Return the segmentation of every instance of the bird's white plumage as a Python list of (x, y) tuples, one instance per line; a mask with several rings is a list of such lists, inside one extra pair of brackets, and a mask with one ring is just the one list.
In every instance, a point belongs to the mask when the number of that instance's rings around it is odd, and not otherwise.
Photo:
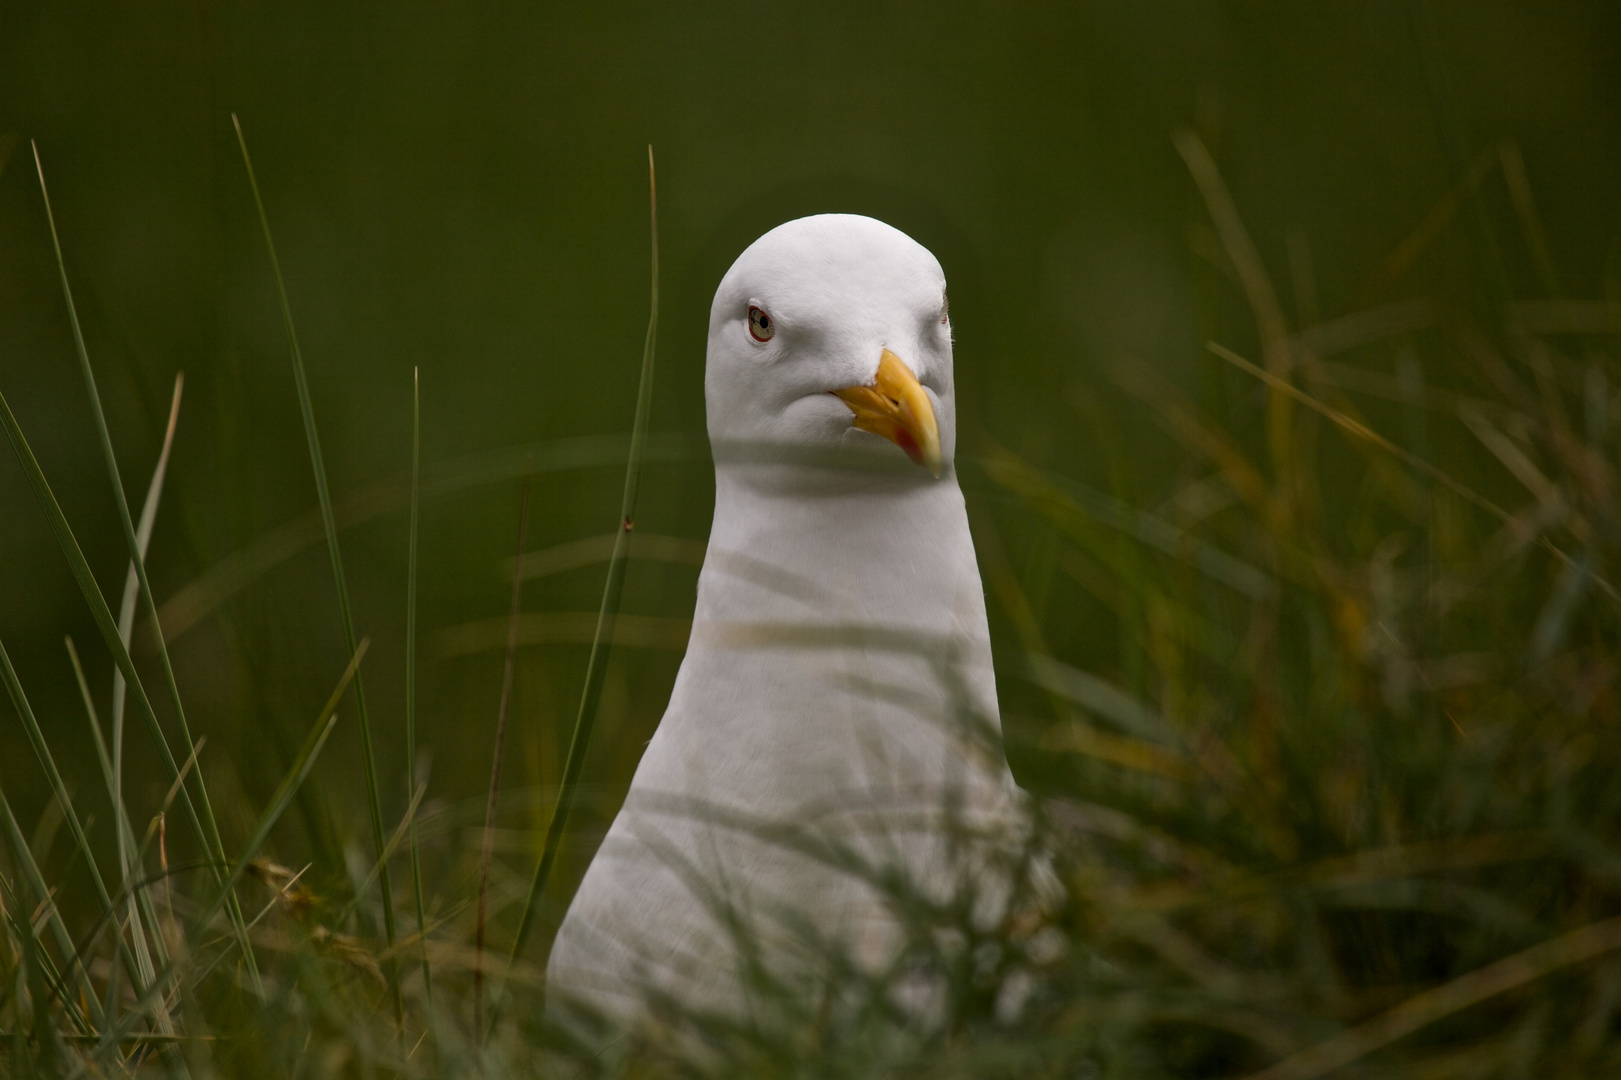
[[(708, 427), (716, 458), (715, 515), (689, 642), (665, 716), (639, 764), (625, 804), (581, 884), (555, 941), (548, 969), (548, 994), (633, 1018), (649, 988), (700, 1008), (741, 1005), (733, 913), (768, 955), (808, 929), (868, 962), (880, 963), (894, 944), (894, 924), (871, 889), (804, 848), (830, 838), (874, 863), (893, 862), (917, 882), (937, 880), (946, 862), (939, 816), (947, 803), (971, 815), (999, 815), (1012, 805), (1012, 782), (999, 755), (984, 756), (957, 723), (966, 714), (996, 723), (997, 709), (983, 594), (961, 491), (950, 466), (956, 438), (951, 344), (941, 267), (927, 250), (891, 226), (857, 215), (824, 215), (791, 221), (762, 236), (739, 257), (719, 286), (711, 313), (706, 372)], [(935, 407), (946, 470), (937, 480), (882, 437), (853, 428), (851, 410), (830, 391), (871, 383), (886, 347), (911, 367)], [(749, 307), (769, 312), (776, 332), (764, 343), (749, 334)]]

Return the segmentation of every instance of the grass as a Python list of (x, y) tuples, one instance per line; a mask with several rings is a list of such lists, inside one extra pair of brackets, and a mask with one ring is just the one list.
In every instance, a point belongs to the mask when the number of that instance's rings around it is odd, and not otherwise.
[[(796, 944), (821, 979), (823, 1009), (777, 983), (766, 962), (752, 968), (759, 1011), (748, 1024), (677, 1001), (653, 1001), (657, 1023), (595, 1053), (544, 1014), (538, 950), (525, 951), (573, 807), (593, 797), (581, 768), (602, 691), (634, 519), (638, 464), (658, 449), (646, 432), (657, 312), (657, 269), (637, 407), (624, 494), (573, 738), (532, 878), (488, 864), (492, 909), (523, 912), (516, 925), (488, 924), (513, 957), (486, 1024), (473, 919), (477, 852), (453, 852), (449, 907), (425, 903), (421, 849), (483, 819), (486, 850), (520, 798), (467, 791), (430, 813), (414, 773), (409, 804), (390, 829), (365, 738), (371, 850), (354, 854), (353, 896), (324, 895), (265, 852), (274, 827), (308, 779), (351, 688), (361, 729), (360, 666), (310, 397), (283, 299), (321, 511), (350, 648), (346, 668), (265, 807), (232, 807), (244, 839), (227, 853), (177, 701), (171, 704), (186, 756), (178, 762), (129, 652), (129, 621), (115, 619), (3, 392), (0, 418), (165, 768), (166, 800), (131, 808), (76, 649), (68, 643), (114, 819), (118, 874), (104, 876), (86, 793), (61, 773), (2, 645), (0, 673), (54, 797), (33, 828), (2, 794), (0, 1024), (10, 1076), (691, 1076), (1322, 1077), (1604, 1076), (1621, 1068), (1621, 816), (1618, 666), (1615, 337), (1621, 325), (1612, 304), (1564, 297), (1517, 151), (1502, 147), (1482, 159), (1503, 178), (1543, 299), (1476, 312), (1440, 299), (1371, 305), (1312, 327), (1293, 327), (1233, 197), (1197, 136), (1175, 139), (1221, 245), (1220, 282), (1246, 305), (1255, 331), (1210, 341), (1200, 395), (1166, 384), (1147, 363), (1126, 360), (1069, 394), (1112, 476), (1108, 492), (982, 435), (961, 463), (996, 628), (1006, 752), (1035, 800), (1031, 828), (992, 852), (1014, 898), (992, 926), (977, 918), (974, 888), (936, 896), (806, 831), (772, 834), (880, 888), (907, 927), (906, 948), (892, 971), (861, 969), (802, 927)], [(410, 506), (405, 746), (416, 769), (416, 568), (420, 501), (455, 486), (605, 459), (596, 444), (423, 470), (417, 405), (409, 483), (359, 506)], [(1464, 194), (1448, 193), (1371, 280), (1387, 290), (1443, 230)], [(158, 614), (144, 576), (145, 536), (129, 517), (105, 425), (98, 421), (147, 621)], [(1138, 475), (1141, 434), (1122, 417), (1153, 424), (1180, 457), (1169, 483)], [(941, 991), (929, 1024), (896, 1008), (894, 989), (924, 972)], [(178, 802), (195, 833), (198, 864), (171, 863), (165, 823)], [(393, 903), (415, 910), (416, 933), (396, 935)], [(737, 913), (741, 956), (756, 956), (747, 913)], [(410, 885), (394, 896), (392, 860), (408, 861)], [(89, 358), (72, 323), (93, 403)]]

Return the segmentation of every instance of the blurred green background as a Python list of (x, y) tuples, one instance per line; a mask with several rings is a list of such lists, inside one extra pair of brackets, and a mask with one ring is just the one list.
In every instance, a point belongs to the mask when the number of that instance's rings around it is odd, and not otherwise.
[[(1188, 125), (1210, 146), (1298, 327), (1405, 297), (1440, 297), (1493, 323), (1504, 302), (1550, 291), (1517, 229), (1501, 172), (1473, 169), (1507, 139), (1520, 150), (1566, 296), (1621, 295), (1621, 8), (1611, 3), (1388, 0), (1351, 4), (1115, 1), (1059, 4), (65, 4), (12, 0), (0, 9), (0, 135), (11, 152), (0, 178), (0, 387), (20, 418), (110, 598), (123, 583), (125, 556), (70, 338), (28, 139), (37, 141), (126, 484), (137, 507), (159, 447), (175, 371), (188, 377), (175, 450), (150, 562), (160, 603), (284, 525), (313, 515), (316, 501), (273, 282), (229, 118), (240, 115), (275, 231), (340, 513), (409, 468), (412, 368), (421, 369), (424, 466), (629, 429), (648, 300), (647, 143), (657, 152), (664, 296), (652, 430), (688, 436), (692, 451), (647, 466), (638, 529), (702, 540), (713, 486), (703, 447), (702, 367), (709, 298), (723, 271), (748, 241), (784, 219), (830, 210), (872, 213), (909, 232), (939, 255), (951, 283), (965, 452), (993, 445), (1150, 505), (1181, 456), (1147, 410), (1112, 388), (1109, 365), (1133, 357), (1241, 423), (1261, 397), (1202, 350), (1207, 337), (1257, 356), (1252, 320), (1169, 133)], [(240, 836), (342, 669), (345, 652), (319, 532), (185, 628), (173, 650), (212, 786), (226, 792), (226, 829)], [(480, 816), (500, 685), (501, 648), (456, 651), (448, 630), (505, 615), (522, 466), (428, 500), (422, 521), (420, 721), (436, 804)], [(104, 706), (112, 666), (10, 451), (0, 455), (0, 632), (66, 768), (88, 786), (96, 774), (61, 636), (74, 635)], [(402, 729), (406, 537), (404, 504), (389, 500), (343, 533), (390, 816), (406, 802)], [(545, 820), (535, 789), (555, 780), (584, 675), (586, 646), (564, 618), (554, 641), (520, 651), (507, 774), (513, 827)], [(967, 477), (977, 522), (992, 521), (1060, 656), (1130, 684), (1123, 630), (1052, 569), (1051, 536)], [(616, 652), (587, 781), (623, 784), (663, 706), (681, 654), (658, 635)], [(587, 446), (595, 465), (536, 476), (528, 547), (536, 551), (613, 529), (623, 468), (612, 441)], [(366, 836), (356, 732), (346, 723), (318, 767), (326, 809), (305, 807), (304, 827)], [(633, 563), (623, 610), (656, 619), (690, 616), (695, 566)], [(594, 611), (601, 562), (528, 583), (526, 613)], [(46, 791), (17, 725), (0, 724), (0, 783), (34, 815)], [(132, 803), (152, 807), (166, 787), (135, 724), (130, 729)], [(1391, 256), (1454, 189), (1468, 197), (1415, 259), (1392, 270)], [(437, 839), (448, 867), (477, 840), (455, 823)], [(1129, 451), (1129, 482), (1100, 450), (1099, 425)], [(534, 846), (518, 833), (503, 852), (524, 875)], [(281, 855), (298, 858), (299, 830), (285, 828)], [(434, 886), (461, 897), (469, 884), (451, 875)], [(1011, 638), (1003, 612), (992, 610), (999, 645)]]

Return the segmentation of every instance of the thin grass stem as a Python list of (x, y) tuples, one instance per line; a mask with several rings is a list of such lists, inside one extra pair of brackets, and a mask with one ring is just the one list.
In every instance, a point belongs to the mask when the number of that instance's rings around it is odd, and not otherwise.
[[(156, 951), (158, 964), (166, 962), (167, 958), (148, 890), (135, 884), (141, 876), (133, 871), (140, 865), (131, 861), (138, 847), (126, 808), (120, 797), (113, 806), (119, 846), (124, 864), (124, 876), (120, 887), (127, 894), (128, 916), (132, 944), (143, 980), (136, 987), (147, 985), (156, 975), (151, 952)], [(64, 641), (86, 711), (87, 718), (106, 786), (110, 793), (115, 791), (115, 767), (101, 732), (99, 721), (79, 657), (72, 639), (69, 635)], [(160, 1024), (168, 1024), (167, 1013), (160, 1015)], [(149, 947), (146, 928), (151, 930), (152, 940)]]
[[(146, 558), (162, 494), (168, 462), (173, 444), (184, 385), (184, 372), (176, 372), (170, 411), (160, 454), (151, 479), (136, 531), (138, 549), (142, 559)], [(122, 807), (124, 724), (127, 689), (122, 673), (115, 668), (111, 707), (112, 729), (111, 734), (112, 796), (115, 806)], [(128, 568), (118, 619), (119, 633), (127, 649), (131, 644), (140, 580), (133, 560)], [(128, 851), (124, 848), (123, 832), (117, 837), (121, 872), (128, 873)]]
[(481, 845), (475, 927), (475, 959), (473, 977), (474, 1031), (482, 1034), (484, 951), (487, 926), (488, 879), (493, 853), (494, 830), (516, 655), (523, 579), (521, 564), (525, 549), (532, 478), (526, 476), (522, 486), (516, 550), (517, 570), (513, 576), (503, 677), (499, 701), (490, 779)]
[[(591, 649), (581, 701), (565, 762), (565, 767), (539, 862), (533, 875), (508, 964), (508, 972), (520, 957), (532, 928), (538, 901), (547, 884), (572, 807), (605, 681), (608, 655), (621, 595), (638, 490), (640, 466), (650, 411), (659, 310), (659, 280), (656, 184), (653, 149), (648, 146), (651, 244), (650, 315), (645, 341), (630, 451), (627, 461), (620, 520)], [(492, 1014), (492, 1032), (496, 1017)]]
[[(300, 407), (331, 563), (346, 648), (353, 655), (357, 640), (325, 468), (307, 378), (284, 281), (263, 202), (239, 118), (233, 112), (232, 120), (249, 180), (272, 269), (289, 344)], [(375, 852), (382, 858), (386, 843), (374, 749), (362, 678), (357, 673), (353, 684)], [(378, 871), (386, 940), (391, 949), (397, 937), (390, 875), (385, 861)], [(404, 1009), (396, 962), (390, 962), (387, 971), (398, 1025), (403, 1029)]]
[[(406, 754), (408, 781), (414, 785), (417, 764), (416, 741), (416, 654), (418, 549), (420, 506), (420, 387), (419, 370), (413, 367), (413, 413), (407, 590), (405, 719), (406, 723)], [(408, 842), (415, 912), (421, 941), (421, 961), (425, 998), (432, 1004), (432, 982), (426, 938), (426, 921), (419, 848), (416, 829), (416, 817), (414, 813), (409, 818)]]

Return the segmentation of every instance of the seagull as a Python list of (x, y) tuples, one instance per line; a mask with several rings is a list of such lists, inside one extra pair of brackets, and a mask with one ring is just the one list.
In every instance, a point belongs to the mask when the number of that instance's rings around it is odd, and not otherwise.
[(710, 315), (705, 380), (708, 431), (716, 462), (715, 509), (688, 646), (665, 713), (554, 939), (547, 970), (548, 1009), (575, 1009), (631, 1026), (659, 999), (688, 1009), (737, 1014), (750, 1007), (746, 963), (766, 964), (779, 984), (815, 984), (815, 956), (844, 955), (876, 972), (897, 955), (905, 928), (870, 871), (893, 870), (935, 897), (957, 887), (951, 823), (979, 826), (1012, 819), (1019, 799), (1002, 751), (984, 593), (953, 459), (957, 440), (951, 325), (943, 270), (929, 250), (892, 226), (862, 215), (826, 214), (789, 221), (762, 235), (739, 256), (717, 288)]

